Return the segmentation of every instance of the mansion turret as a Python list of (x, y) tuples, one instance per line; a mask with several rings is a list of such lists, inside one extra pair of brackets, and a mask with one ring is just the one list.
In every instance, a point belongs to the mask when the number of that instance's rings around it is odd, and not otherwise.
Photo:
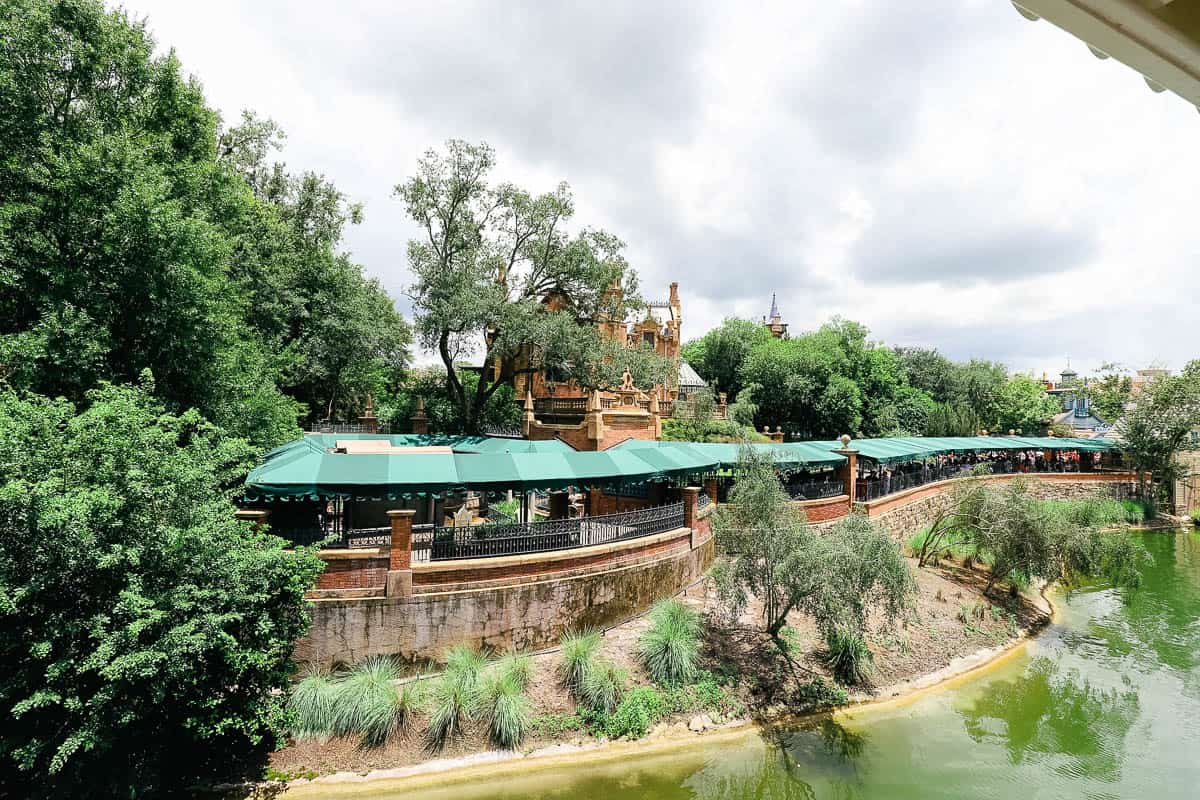
[[(680, 371), (672, 382), (648, 387), (637, 387), (627, 371), (621, 386), (599, 390), (587, 390), (570, 381), (564, 382), (547, 370), (518, 369), (513, 381), (516, 396), (523, 399), (522, 435), (533, 440), (562, 439), (578, 450), (603, 450), (627, 439), (660, 439), (662, 419), (671, 416), (675, 403), (703, 386), (693, 370), (680, 360), (682, 315), (677, 283), (672, 281), (667, 301), (647, 303), (644, 315), (636, 321), (615, 319), (597, 323), (603, 334), (629, 347), (644, 345), (679, 365)], [(725, 404), (722, 397), (716, 412), (723, 417)], [(545, 301), (550, 305), (560, 300), (549, 296)]]

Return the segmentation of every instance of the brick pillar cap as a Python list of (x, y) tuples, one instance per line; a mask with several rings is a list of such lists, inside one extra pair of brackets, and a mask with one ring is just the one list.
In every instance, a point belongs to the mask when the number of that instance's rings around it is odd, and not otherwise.
[(403, 509), (401, 510), (389, 510), (386, 512), (389, 517), (415, 516), (416, 511), (411, 509)]
[(846, 455), (856, 455), (860, 452), (858, 450), (850, 448), (836, 448), (833, 452)]
[(234, 516), (239, 519), (256, 520), (266, 519), (271, 514), (270, 510), (264, 509), (237, 509)]
[(701, 488), (697, 486), (689, 486), (682, 489), (683, 492), (695, 493), (699, 493), (701, 490)]

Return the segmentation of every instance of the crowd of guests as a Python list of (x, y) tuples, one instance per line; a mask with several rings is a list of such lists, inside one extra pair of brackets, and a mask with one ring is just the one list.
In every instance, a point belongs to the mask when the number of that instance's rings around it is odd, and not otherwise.
[(1100, 453), (1081, 453), (1074, 451), (1005, 450), (997, 451), (945, 454), (921, 460), (889, 465), (860, 460), (857, 481), (859, 499), (869, 499), (907, 488), (968, 473), (983, 464), (992, 474), (1068, 472), (1092, 471), (1100, 467)]

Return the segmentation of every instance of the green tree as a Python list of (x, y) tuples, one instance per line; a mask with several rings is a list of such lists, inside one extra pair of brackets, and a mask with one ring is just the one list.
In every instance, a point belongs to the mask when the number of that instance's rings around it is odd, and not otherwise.
[[(430, 432), (460, 434), (466, 432), (465, 423), (460, 407), (454, 402), (449, 390), (444, 369), (436, 366), (426, 366), (408, 370), (402, 382), (383, 393), (377, 403), (377, 413), (380, 421), (403, 431), (416, 409), (417, 397), (423, 398)], [(505, 385), (499, 388), (482, 411), (479, 420), (479, 429), (485, 431), (494, 429), (509, 430), (519, 428), (522, 420), (522, 407), (515, 397), (511, 386)], [(478, 371), (459, 369), (458, 378), (468, 392), (473, 391), (478, 377)]]
[(1152, 503), (1157, 502), (1160, 493), (1180, 475), (1176, 455), (1191, 438), (1193, 432), (1200, 428), (1200, 359), (1188, 363), (1180, 375), (1159, 377), (1143, 389), (1132, 408), (1120, 420), (1117, 431), (1122, 448), (1132, 468), (1138, 473), (1141, 494)]
[(773, 338), (770, 332), (762, 323), (730, 316), (724, 320), (721, 325), (709, 331), (703, 336), (684, 345), (681, 356), (718, 392), (725, 392), (731, 401), (736, 399), (743, 386), (740, 373), (741, 367), (749, 354), (755, 347), (764, 344)]
[(1046, 502), (1033, 496), (1030, 482), (1018, 479), (999, 486), (974, 479), (955, 490), (945, 506), (938, 511), (919, 548), (919, 563), (924, 564), (932, 556), (947, 549), (967, 550), (991, 566), (985, 593), (995, 585), (1012, 579), (1058, 581), (1070, 587), (1087, 578), (1102, 577), (1119, 586), (1136, 587), (1140, 582), (1140, 570), (1148, 557), (1144, 549), (1127, 536), (1097, 532), (1103, 527), (1124, 522), (1124, 511), (1117, 502), (1089, 498), (1068, 502)]
[(733, 555), (715, 569), (714, 577), (727, 611), (736, 617), (754, 595), (763, 605), (763, 629), (786, 655), (787, 646), (781, 635), (789, 614), (795, 610), (810, 615), (824, 634), (840, 629), (861, 635), (866, 626), (867, 613), (877, 608), (887, 620), (895, 620), (912, 600), (917, 586), (895, 541), (861, 515), (852, 515), (837, 522), (828, 533), (818, 534), (807, 525), (803, 511), (789, 501), (769, 457), (743, 447), (728, 505), (722, 504), (711, 520), (719, 547)]
[(986, 420), (992, 433), (1005, 433), (1009, 430), (1019, 430), (1027, 434), (1044, 429), (1060, 409), (1058, 401), (1047, 393), (1043, 384), (1025, 375), (1014, 375), (998, 388), (994, 395), (994, 415)]
[(1099, 374), (1089, 381), (1085, 389), (1081, 390), (1080, 394), (1091, 399), (1095, 413), (1106, 422), (1113, 423), (1121, 416), (1132, 395), (1132, 378), (1120, 365), (1110, 362), (1105, 362), (1100, 367)]
[[(636, 276), (623, 257), (623, 242), (605, 231), (585, 229), (572, 235), (565, 230), (575, 211), (568, 185), (537, 196), (510, 184), (490, 185), (487, 178), (495, 163), (492, 148), (451, 139), (443, 153), (427, 151), (415, 175), (394, 189), (425, 235), (408, 243), (408, 260), (416, 278), (411, 289), (416, 325), (422, 344), (436, 351), (444, 364), (451, 398), (460, 409), (466, 430), (474, 432), (480, 429), (481, 414), (493, 395), (522, 368), (540, 369), (589, 389), (616, 386), (627, 369), (639, 386), (667, 382), (674, 365), (645, 346), (627, 347), (619, 328), (610, 337), (599, 325), (619, 325), (629, 311), (639, 307)], [(459, 359), (480, 356), (484, 369), (471, 392), (459, 377)]]
[(88, 394), (89, 408), (77, 414), (69, 402), (0, 392), (0, 705), (9, 722), (0, 733), (0, 754), (6, 762), (6, 791), (14, 796), (135, 796), (167, 793), (192, 781), (220, 779), (247, 767), (280, 736), (282, 693), (293, 671), (292, 648), (309, 623), (303, 595), (322, 568), (312, 553), (286, 551), (282, 540), (257, 532), (233, 518), (230, 491), (247, 468), (253, 451), (242, 441), (227, 438), (193, 411), (175, 417), (149, 395), (150, 385), (140, 388), (103, 387)]
[(925, 392), (938, 403), (944, 403), (961, 400), (963, 391), (961, 368), (934, 348), (910, 347), (896, 347), (895, 352), (899, 360), (900, 369), (908, 384)]
[(184, 76), (174, 53), (157, 56), (145, 26), (120, 11), (107, 12), (100, 0), (12, 0), (0, 16), (0, 336), (0, 373), (12, 386), (81, 403), (100, 381), (134, 382), (145, 368), (153, 371), (157, 394), (175, 411), (194, 407), (218, 424), (266, 446), (296, 434), (298, 416), (326, 414), (342, 398), (357, 399), (386, 370), (402, 367), (410, 333), (378, 286), (362, 277), (361, 270), (335, 251), (343, 223), (358, 215), (331, 185), (313, 174), (295, 178), (264, 159), (281, 138), (276, 125), (248, 114), (238, 126), (222, 130), (217, 114), (205, 105), (199, 83)]

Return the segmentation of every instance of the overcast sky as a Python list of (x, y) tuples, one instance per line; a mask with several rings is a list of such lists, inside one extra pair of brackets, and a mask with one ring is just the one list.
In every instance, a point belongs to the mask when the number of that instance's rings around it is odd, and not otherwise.
[(727, 315), (763, 317), (773, 291), (793, 332), (814, 328), (836, 313), (863, 322), (885, 343), (934, 346), (953, 357), (999, 359), (1015, 370), (1057, 373), (1067, 361), (1085, 374), (1104, 360), (1135, 367), (1155, 361), (1176, 369), (1199, 354), (1197, 300), (1200, 296), (1200, 114), (1173, 93), (1151, 94), (1139, 75), (1114, 60), (1099, 61), (1075, 38), (1045, 22), (1029, 23), (1006, 0), (809, 3), (502, 2), (486, 3), (135, 0), (123, 6), (148, 22), (162, 48), (172, 46), (227, 120), (249, 107), (284, 126), (288, 168), (321, 171), (365, 209), (365, 221), (348, 235), (345, 245), (408, 311), (405, 241), (416, 232), (390, 190), (413, 170), (419, 154), (451, 137), (491, 143), (498, 153), (499, 176), (544, 191), (562, 179), (573, 185), (580, 224), (606, 228), (623, 238), (649, 298), (665, 298), (670, 280), (681, 283), (685, 339), (699, 336)]

